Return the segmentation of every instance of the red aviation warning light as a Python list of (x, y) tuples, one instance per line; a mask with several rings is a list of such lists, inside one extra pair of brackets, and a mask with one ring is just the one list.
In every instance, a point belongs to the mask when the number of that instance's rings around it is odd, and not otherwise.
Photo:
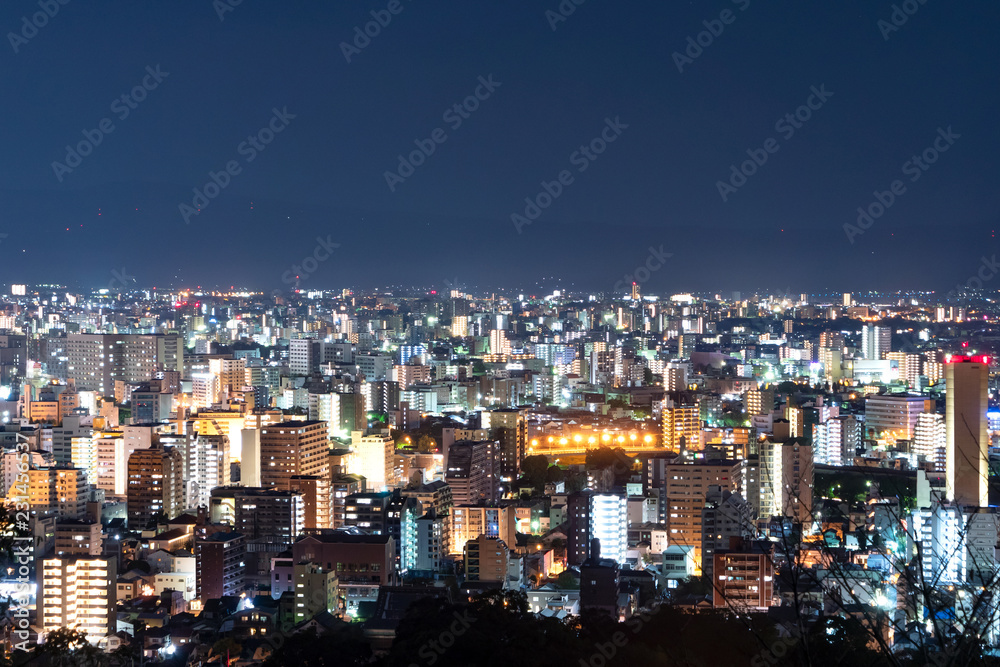
[(981, 363), (989, 365), (990, 361), (989, 355), (979, 355), (971, 356), (946, 354), (944, 360), (945, 363)]

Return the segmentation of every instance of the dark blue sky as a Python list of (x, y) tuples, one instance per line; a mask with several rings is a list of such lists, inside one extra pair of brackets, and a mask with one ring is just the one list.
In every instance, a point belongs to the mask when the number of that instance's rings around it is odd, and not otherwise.
[[(558, 0), (443, 2), (401, 0), (402, 11), (347, 64), (340, 46), (389, 2), (244, 1), (220, 20), (211, 0), (116, 2), (71, 0), (15, 52), (8, 33), (21, 33), (22, 18), (40, 11), (37, 1), (11, 0), (0, 7), (0, 83), (5, 118), (0, 128), (0, 281), (105, 285), (122, 266), (142, 285), (242, 285), (258, 288), (282, 287), (286, 271), (314, 253), (318, 234), (340, 245), (300, 283), (307, 288), (404, 284), (526, 287), (552, 275), (578, 287), (605, 291), (648, 261), (651, 245), (673, 255), (644, 280), (645, 291), (779, 289), (802, 291), (921, 288), (948, 289), (972, 275), (997, 250), (1000, 71), (1000, 7), (994, 2), (927, 1), (885, 40), (877, 21), (892, 19), (893, 2), (767, 3), (762, 0), (674, 2), (587, 0), (553, 32), (544, 12), (558, 9)], [(421, 167), (391, 192), (384, 174), (438, 127), (448, 136)], [(232, 159), (241, 172), (187, 225), (178, 207)], [(574, 179), (536, 221), (517, 231), (510, 218), (565, 169)], [(843, 228), (898, 178), (907, 188), (880, 218), (851, 244)], [(779, 149), (724, 202), (716, 183), (772, 137)], [(60, 183), (51, 166), (106, 117), (115, 127)], [(680, 73), (672, 57), (725, 9), (732, 22)], [(251, 163), (237, 147), (271, 121), (274, 107), (296, 116)], [(932, 145), (941, 126), (961, 136), (913, 183), (902, 165)], [(500, 84), (456, 130), (441, 115), (491, 75)], [(629, 126), (581, 173), (571, 154), (600, 135), (608, 117)], [(124, 120), (112, 104), (158, 65), (168, 74)], [(808, 101), (812, 85), (834, 93), (787, 139), (775, 122)]]

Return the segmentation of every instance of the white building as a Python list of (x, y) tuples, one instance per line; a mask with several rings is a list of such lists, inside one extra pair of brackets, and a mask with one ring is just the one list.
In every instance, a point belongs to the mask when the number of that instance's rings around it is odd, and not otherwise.
[(626, 557), (627, 545), (627, 499), (623, 496), (612, 494), (595, 494), (591, 497), (590, 518), (590, 539), (599, 539), (601, 558), (614, 560), (620, 564), (624, 564)]
[(364, 476), (367, 481), (368, 490), (376, 492), (383, 491), (395, 485), (394, 472), (394, 443), (388, 432), (365, 435), (362, 431), (352, 431), (352, 438), (351, 453), (348, 460), (347, 473)]

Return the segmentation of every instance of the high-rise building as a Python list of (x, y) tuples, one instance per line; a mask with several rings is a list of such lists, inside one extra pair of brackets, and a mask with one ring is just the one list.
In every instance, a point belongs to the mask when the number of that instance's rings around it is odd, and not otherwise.
[(589, 529), (589, 536), (591, 540), (597, 540), (600, 545), (600, 554), (602, 558), (613, 560), (619, 564), (624, 564), (628, 545), (627, 499), (624, 495), (598, 493), (590, 496)]
[(86, 506), (92, 488), (87, 480), (85, 472), (81, 469), (66, 466), (28, 470), (28, 500), (32, 510), (38, 512), (52, 512), (62, 519), (82, 519), (86, 514)]
[(326, 570), (319, 564), (307, 562), (294, 564), (293, 569), (295, 601), (295, 623), (299, 624), (312, 619), (319, 614), (325, 612), (335, 613), (338, 609), (339, 583), (336, 571)]
[(775, 399), (775, 390), (772, 388), (764, 389), (749, 389), (746, 393), (745, 402), (748, 415), (767, 415), (772, 413), (774, 409)]
[(918, 418), (921, 413), (933, 411), (933, 400), (920, 396), (913, 396), (906, 394), (869, 395), (865, 400), (865, 422), (866, 436), (876, 438), (891, 434), (895, 439), (912, 439)]
[(944, 415), (933, 413), (923, 413), (918, 416), (918, 420), (914, 430), (913, 453), (931, 464), (931, 470), (942, 472), (946, 471), (947, 453), (947, 432)]
[(329, 478), (329, 473), (327, 424), (320, 421), (287, 421), (260, 428), (261, 485), (265, 487), (274, 487), (280, 489), (290, 489), (289, 483), (292, 477), (298, 475), (309, 475)]
[(952, 356), (946, 359), (945, 369), (946, 393), (946, 497), (957, 504), (967, 506), (988, 507), (988, 445), (987, 417), (989, 362), (988, 357)]
[(183, 445), (184, 508), (208, 507), (211, 489), (221, 486), (228, 486), (230, 482), (229, 438), (225, 435), (201, 435), (190, 432)]
[(713, 568), (715, 577), (712, 583), (714, 607), (741, 611), (760, 610), (774, 605), (773, 597), (774, 587), (774, 567), (773, 546), (771, 542), (752, 542), (733, 537), (730, 549), (715, 551)]
[(144, 382), (153, 379), (159, 370), (184, 372), (183, 337), (175, 334), (80, 334), (72, 333), (67, 335), (65, 345), (67, 378), (73, 380), (79, 390), (93, 390), (105, 395), (114, 393), (116, 380), (128, 383)]
[(891, 351), (891, 329), (885, 327), (873, 325), (865, 325), (862, 330), (861, 353), (864, 358), (870, 360), (883, 360), (884, 354)]
[(232, 489), (233, 501), (233, 523), (235, 530), (245, 537), (247, 541), (279, 545), (289, 546), (304, 529), (305, 521), (305, 504), (302, 494), (283, 490), (237, 487), (215, 489), (212, 495), (214, 500), (227, 494)]
[(677, 452), (683, 448), (689, 450), (700, 448), (701, 423), (700, 418), (700, 410), (697, 404), (684, 404), (668, 405), (672, 402), (668, 398), (662, 409), (662, 444), (666, 450)]
[(658, 490), (661, 500), (660, 508), (661, 522), (667, 525), (669, 543), (693, 547), (695, 560), (700, 571), (702, 534), (702, 513), (710, 487), (717, 486), (726, 490), (733, 490), (732, 468), (734, 461), (721, 461), (686, 463), (680, 460), (650, 459), (652, 487)]
[(751, 538), (755, 532), (753, 523), (755, 518), (754, 509), (739, 493), (733, 493), (720, 487), (711, 486), (706, 496), (705, 506), (702, 510), (702, 535), (701, 546), (703, 575), (706, 581), (714, 582), (713, 571), (715, 552), (729, 548), (732, 538)]
[(174, 448), (155, 443), (149, 449), (136, 449), (128, 459), (127, 498), (127, 513), (129, 526), (134, 530), (143, 530), (155, 516), (161, 515), (167, 519), (177, 516), (183, 509), (183, 462), (181, 452)]
[(814, 463), (812, 446), (799, 439), (793, 439), (785, 442), (774, 442), (767, 440), (760, 443), (760, 473), (761, 503), (760, 516), (764, 518), (775, 516), (791, 517), (800, 522), (812, 521), (813, 503)]
[(450, 548), (449, 553), (459, 555), (463, 553), (464, 545), (470, 540), (482, 535), (498, 538), (509, 544), (516, 544), (516, 529), (517, 525), (516, 508), (510, 504), (498, 505), (479, 504), (471, 506), (453, 506), (451, 513)]
[(89, 556), (64, 556), (41, 559), (38, 575), (39, 585), (37, 600), (39, 624), (44, 631), (49, 632), (62, 628), (73, 628), (85, 633), (89, 641), (94, 643), (117, 631), (117, 559)]
[(58, 557), (85, 556), (100, 556), (102, 552), (102, 546), (103, 540), (101, 523), (93, 521), (68, 519), (57, 522), (55, 532), (55, 550), (54, 555)]
[(395, 485), (394, 460), (395, 445), (388, 432), (365, 434), (361, 431), (352, 431), (351, 453), (348, 464), (348, 473), (365, 477), (368, 491), (382, 491)]
[(476, 582), (488, 582), (497, 583), (499, 588), (506, 580), (509, 554), (509, 550), (506, 544), (501, 540), (482, 535), (467, 542), (464, 549), (464, 560), (466, 580)]
[(510, 482), (517, 478), (525, 454), (527, 438), (527, 421), (525, 411), (517, 409), (499, 409), (481, 413), (483, 417), (482, 427), (489, 430), (492, 437), (499, 441), (498, 460), (498, 471), (501, 481)]
[(203, 601), (220, 598), (224, 596), (238, 596), (243, 592), (244, 586), (245, 561), (246, 549), (243, 535), (233, 532), (226, 533), (217, 532), (204, 539), (196, 540), (195, 546), (196, 568), (196, 590), (198, 598)]
[(481, 501), (492, 502), (498, 500), (496, 466), (498, 443), (490, 440), (475, 442), (458, 442), (450, 445), (445, 480), (450, 487), (454, 504), (462, 505), (473, 504)]

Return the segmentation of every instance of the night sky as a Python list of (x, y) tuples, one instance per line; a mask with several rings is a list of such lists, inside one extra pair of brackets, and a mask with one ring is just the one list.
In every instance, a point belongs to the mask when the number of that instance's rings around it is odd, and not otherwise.
[[(1000, 5), (995, 2), (897, 1), (897, 29), (892, 25), (893, 3), (868, 0), (829, 2), (587, 0), (556, 22), (559, 0), (435, 2), (421, 0), (375, 2), (227, 0), (48, 1), (59, 10), (37, 32), (21, 19), (41, 11), (37, 1), (9, 0), (0, 7), (0, 90), (4, 121), (0, 126), (0, 256), (0, 282), (59, 282), (78, 287), (102, 287), (124, 268), (136, 285), (286, 288), (290, 269), (307, 257), (329, 256), (299, 282), (304, 289), (401, 285), (533, 288), (538, 284), (607, 291), (640, 266), (658, 266), (643, 281), (644, 292), (789, 290), (794, 293), (871, 289), (951, 289), (997, 252), (1000, 71)], [(844, 228), (898, 179), (906, 190), (851, 243)], [(237, 174), (187, 223), (179, 208), (229, 163)], [(533, 222), (517, 227), (510, 218), (565, 172), (566, 186)], [(951, 127), (949, 148), (913, 182), (903, 166)], [(719, 188), (749, 151), (768, 160), (724, 201)], [(386, 179), (417, 141), (434, 143), (434, 152), (402, 182)], [(812, 87), (833, 93), (791, 132), (775, 123), (809, 101)], [(355, 29), (373, 21), (372, 10), (391, 19), (364, 48), (354, 49)], [(101, 142), (69, 172), (66, 147), (85, 141), (84, 130)], [(721, 33), (680, 67), (677, 56), (709, 28)], [(261, 151), (243, 143), (273, 122), (281, 129)], [(575, 152), (603, 134), (614, 138), (593, 160)], [(449, 108), (477, 93), (481, 95), (465, 119)], [(120, 99), (145, 81), (142, 102)], [(317, 236), (337, 246), (317, 253)], [(652, 248), (669, 258), (647, 264)]]

